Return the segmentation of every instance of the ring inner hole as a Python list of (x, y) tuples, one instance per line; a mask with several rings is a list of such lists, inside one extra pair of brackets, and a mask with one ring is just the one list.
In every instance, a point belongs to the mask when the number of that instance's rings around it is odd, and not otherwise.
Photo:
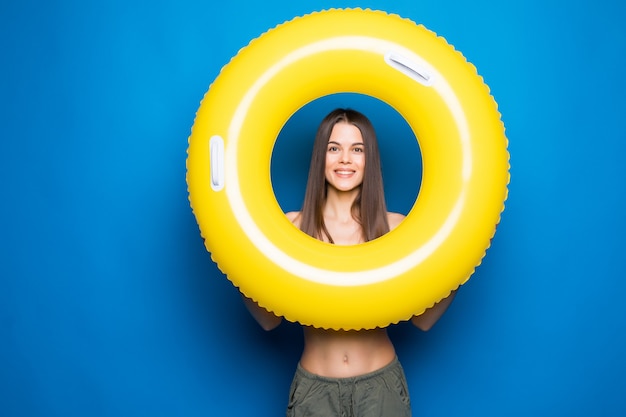
[(312, 146), (317, 128), (321, 120), (332, 110), (339, 107), (357, 110), (369, 118), (375, 129), (379, 144), (387, 210), (407, 215), (417, 200), (422, 180), (422, 157), (418, 142), (412, 130), (401, 114), (384, 102), (370, 96), (353, 93), (338, 93), (319, 98), (305, 105), (292, 115), (282, 128), (276, 140), (272, 153), (270, 171), (272, 187), (276, 199), (283, 212), (300, 211), (306, 186)]

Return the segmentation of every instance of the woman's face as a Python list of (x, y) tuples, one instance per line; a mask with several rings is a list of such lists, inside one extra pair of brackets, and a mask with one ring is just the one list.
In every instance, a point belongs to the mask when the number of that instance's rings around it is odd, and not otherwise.
[(347, 123), (340, 122), (334, 125), (328, 142), (326, 154), (325, 175), (328, 184), (339, 191), (351, 191), (357, 188), (362, 184), (365, 165), (365, 148), (360, 130), (354, 125)]

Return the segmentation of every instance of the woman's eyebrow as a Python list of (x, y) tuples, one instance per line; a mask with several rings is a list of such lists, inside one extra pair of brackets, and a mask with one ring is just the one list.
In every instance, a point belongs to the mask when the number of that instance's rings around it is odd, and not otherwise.
[[(351, 146), (364, 146), (364, 143), (362, 142), (355, 142), (351, 144), (349, 145)], [(341, 146), (342, 145), (338, 142), (334, 141), (329, 141), (328, 143), (329, 145), (332, 144)]]

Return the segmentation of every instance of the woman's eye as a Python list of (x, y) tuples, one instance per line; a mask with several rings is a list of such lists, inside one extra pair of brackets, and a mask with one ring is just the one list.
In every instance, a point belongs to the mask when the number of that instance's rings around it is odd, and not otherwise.
[(361, 147), (356, 147), (358, 148), (354, 148), (354, 152), (359, 153), (365, 152), (363, 151), (365, 150)]

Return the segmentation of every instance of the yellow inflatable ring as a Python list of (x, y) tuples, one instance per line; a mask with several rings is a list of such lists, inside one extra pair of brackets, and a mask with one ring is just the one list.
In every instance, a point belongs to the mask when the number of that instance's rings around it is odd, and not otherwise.
[[(509, 177), (509, 157), (504, 129), (494, 100), (473, 66), (442, 38), (412, 21), (378, 11), (355, 9), (335, 9), (302, 16), (268, 31), (244, 48), (224, 67), (202, 100), (189, 138), (187, 176), (190, 202), (211, 257), (240, 291), (274, 313), (301, 324), (334, 329), (363, 329), (387, 326), (419, 314), (465, 282), (481, 262), (493, 236), (506, 200)], [(335, 246), (308, 237), (289, 222), (274, 197), (270, 177), (270, 163), (273, 146), (283, 125), (298, 109), (317, 98), (342, 91), (372, 96), (392, 106), (404, 117), (417, 136), (423, 159), (422, 183), (417, 200), (400, 227), (376, 240), (355, 246)]]

